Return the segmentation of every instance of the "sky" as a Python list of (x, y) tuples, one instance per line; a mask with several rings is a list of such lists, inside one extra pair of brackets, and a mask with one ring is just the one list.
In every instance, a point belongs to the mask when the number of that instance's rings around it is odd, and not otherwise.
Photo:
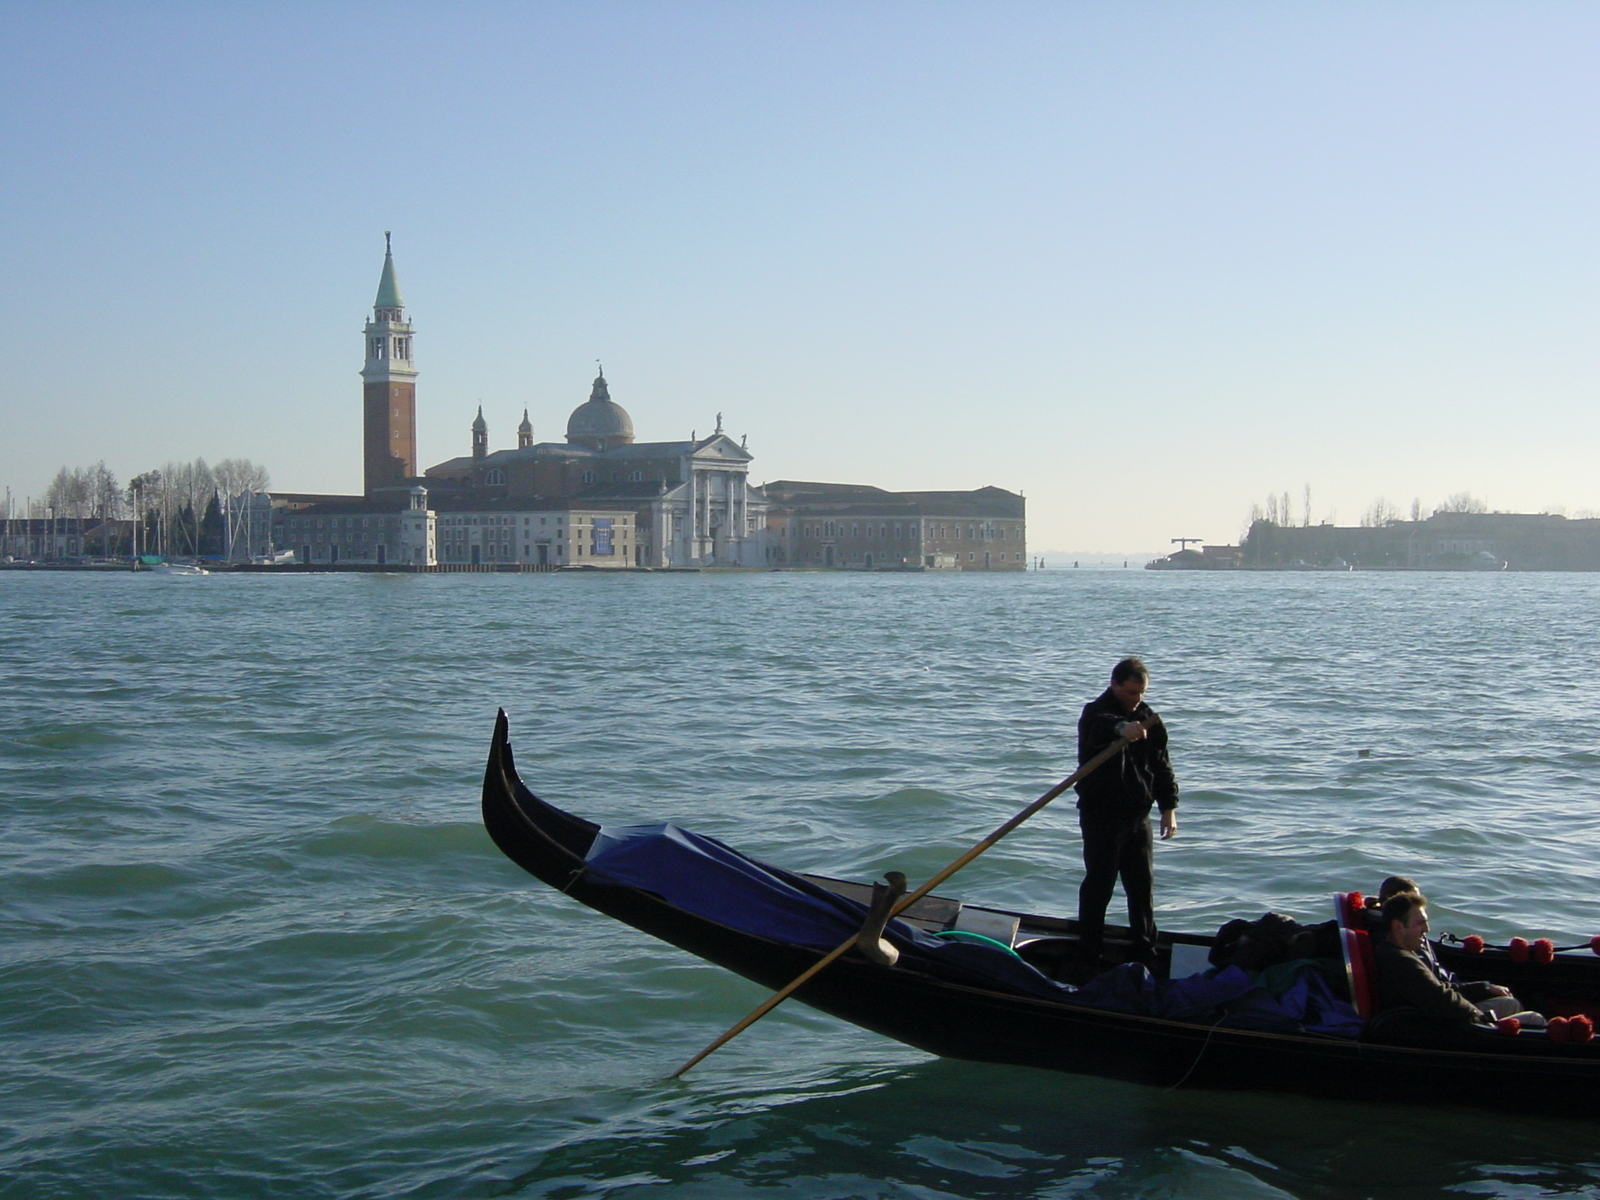
[(1379, 499), (1408, 514), (1467, 492), (1498, 511), (1600, 513), (1596, 328), (1600, 5), (1554, 3), (1073, 3), (781, 0), (430, 4), (0, 1), (0, 483), (17, 499), (42, 493), (58, 469), (104, 462), (120, 478), (193, 457), (253, 459), (282, 491), (359, 492), (363, 343), (389, 231), (415, 340), (420, 466), (464, 454), (481, 403), (494, 449), (512, 445), (525, 407), (540, 441), (560, 441), (600, 362), (642, 442), (724, 431), (749, 440), (752, 478), (868, 483), (891, 490), (1002, 487), (1026, 495), (1030, 553), (1164, 554), (1176, 537), (1237, 541), (1255, 505), (1287, 492), (1295, 518), (1356, 525)]

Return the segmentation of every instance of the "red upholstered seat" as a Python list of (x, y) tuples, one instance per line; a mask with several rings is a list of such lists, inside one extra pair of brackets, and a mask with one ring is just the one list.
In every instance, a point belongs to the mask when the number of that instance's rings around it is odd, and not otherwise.
[(1367, 929), (1352, 927), (1347, 893), (1334, 893), (1333, 898), (1336, 917), (1339, 923), (1343, 955), (1352, 1002), (1362, 1020), (1369, 1020), (1377, 1010), (1376, 975), (1374, 955)]
[(1353, 1004), (1359, 1016), (1364, 1020), (1370, 1019), (1377, 1010), (1377, 999), (1375, 975), (1375, 963), (1369, 935), (1365, 930), (1343, 929), (1341, 933), (1346, 968)]

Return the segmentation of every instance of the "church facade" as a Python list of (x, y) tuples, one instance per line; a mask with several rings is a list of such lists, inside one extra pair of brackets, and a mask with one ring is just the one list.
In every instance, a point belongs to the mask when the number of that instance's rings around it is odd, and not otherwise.
[(363, 329), (363, 495), (273, 494), (272, 545), (305, 564), (501, 569), (610, 568), (807, 568), (1018, 571), (1026, 569), (1024, 498), (992, 486), (971, 491), (889, 492), (870, 486), (783, 481), (758, 488), (749, 483), (751, 452), (724, 432), (720, 412), (711, 435), (676, 441), (638, 442), (630, 413), (613, 399), (602, 367), (586, 400), (569, 413), (562, 441), (537, 442), (525, 407), (514, 447), (491, 449), (488, 424), (479, 405), (465, 454), (417, 471), (415, 333), (400, 292), (388, 233), (385, 255), (371, 317)]
[(430, 489), (457, 489), (515, 507), (553, 496), (630, 512), (634, 521), (633, 565), (654, 568), (765, 565), (766, 503), (764, 494), (747, 482), (751, 453), (717, 427), (710, 436), (672, 442), (637, 442), (630, 414), (612, 399), (603, 371), (594, 379), (589, 399), (570, 413), (564, 443), (534, 442), (531, 422), (525, 409), (516, 448), (491, 451), (481, 407), (472, 426), (471, 453), (428, 468), (424, 477)]

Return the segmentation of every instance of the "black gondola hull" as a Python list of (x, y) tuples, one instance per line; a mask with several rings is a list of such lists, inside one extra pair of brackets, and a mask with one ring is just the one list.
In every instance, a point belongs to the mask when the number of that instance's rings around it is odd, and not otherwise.
[[(1110, 1012), (974, 986), (899, 967), (882, 967), (851, 953), (834, 962), (795, 994), (814, 1008), (928, 1053), (946, 1057), (1087, 1074), (1152, 1085), (1282, 1091), (1332, 1097), (1462, 1103), (1580, 1115), (1591, 1113), (1600, 1097), (1600, 1045), (1552, 1043), (1541, 1037), (1504, 1038), (1489, 1034), (1443, 1045), (1390, 1045), (1330, 1036), (1273, 1033)], [(644, 890), (591, 883), (582, 871), (584, 856), (599, 827), (539, 799), (524, 786), (515, 769), (504, 714), (499, 714), (482, 790), (484, 822), (494, 841), (511, 860), (571, 899), (772, 990), (786, 985), (822, 957), (813, 949), (757, 937), (685, 911)], [(1579, 989), (1600, 996), (1600, 959), (1592, 965), (1565, 959), (1553, 966)], [(1488, 971), (1496, 958), (1480, 955), (1474, 965)]]

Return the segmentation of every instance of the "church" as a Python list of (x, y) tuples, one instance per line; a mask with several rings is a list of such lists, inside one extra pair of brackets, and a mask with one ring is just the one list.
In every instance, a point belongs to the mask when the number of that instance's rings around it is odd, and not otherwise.
[(749, 450), (723, 433), (720, 413), (713, 434), (681, 441), (638, 442), (629, 413), (611, 398), (602, 368), (588, 398), (569, 414), (564, 441), (536, 443), (526, 408), (514, 448), (492, 450), (481, 405), (470, 430), (470, 453), (417, 471), (415, 336), (401, 297), (391, 246), (387, 246), (372, 316), (364, 329), (363, 404), (364, 493), (362, 497), (275, 495), (274, 543), (303, 563), (522, 568), (636, 568), (753, 567), (766, 565), (766, 496), (748, 483)]
[(747, 477), (752, 457), (742, 437), (737, 443), (723, 432), (721, 413), (711, 434), (679, 441), (638, 442), (630, 413), (613, 399), (602, 367), (586, 400), (569, 413), (563, 442), (537, 442), (525, 407), (514, 448), (490, 450), (489, 426), (479, 405), (466, 454), (417, 470), (415, 336), (400, 293), (389, 235), (371, 319), (363, 330), (363, 496), (273, 494), (272, 544), (301, 564), (516, 570), (571, 568), (697, 569), (710, 567), (997, 571), (1026, 570), (1024, 497), (992, 486), (969, 491), (890, 492), (864, 485), (787, 481), (752, 488)]

